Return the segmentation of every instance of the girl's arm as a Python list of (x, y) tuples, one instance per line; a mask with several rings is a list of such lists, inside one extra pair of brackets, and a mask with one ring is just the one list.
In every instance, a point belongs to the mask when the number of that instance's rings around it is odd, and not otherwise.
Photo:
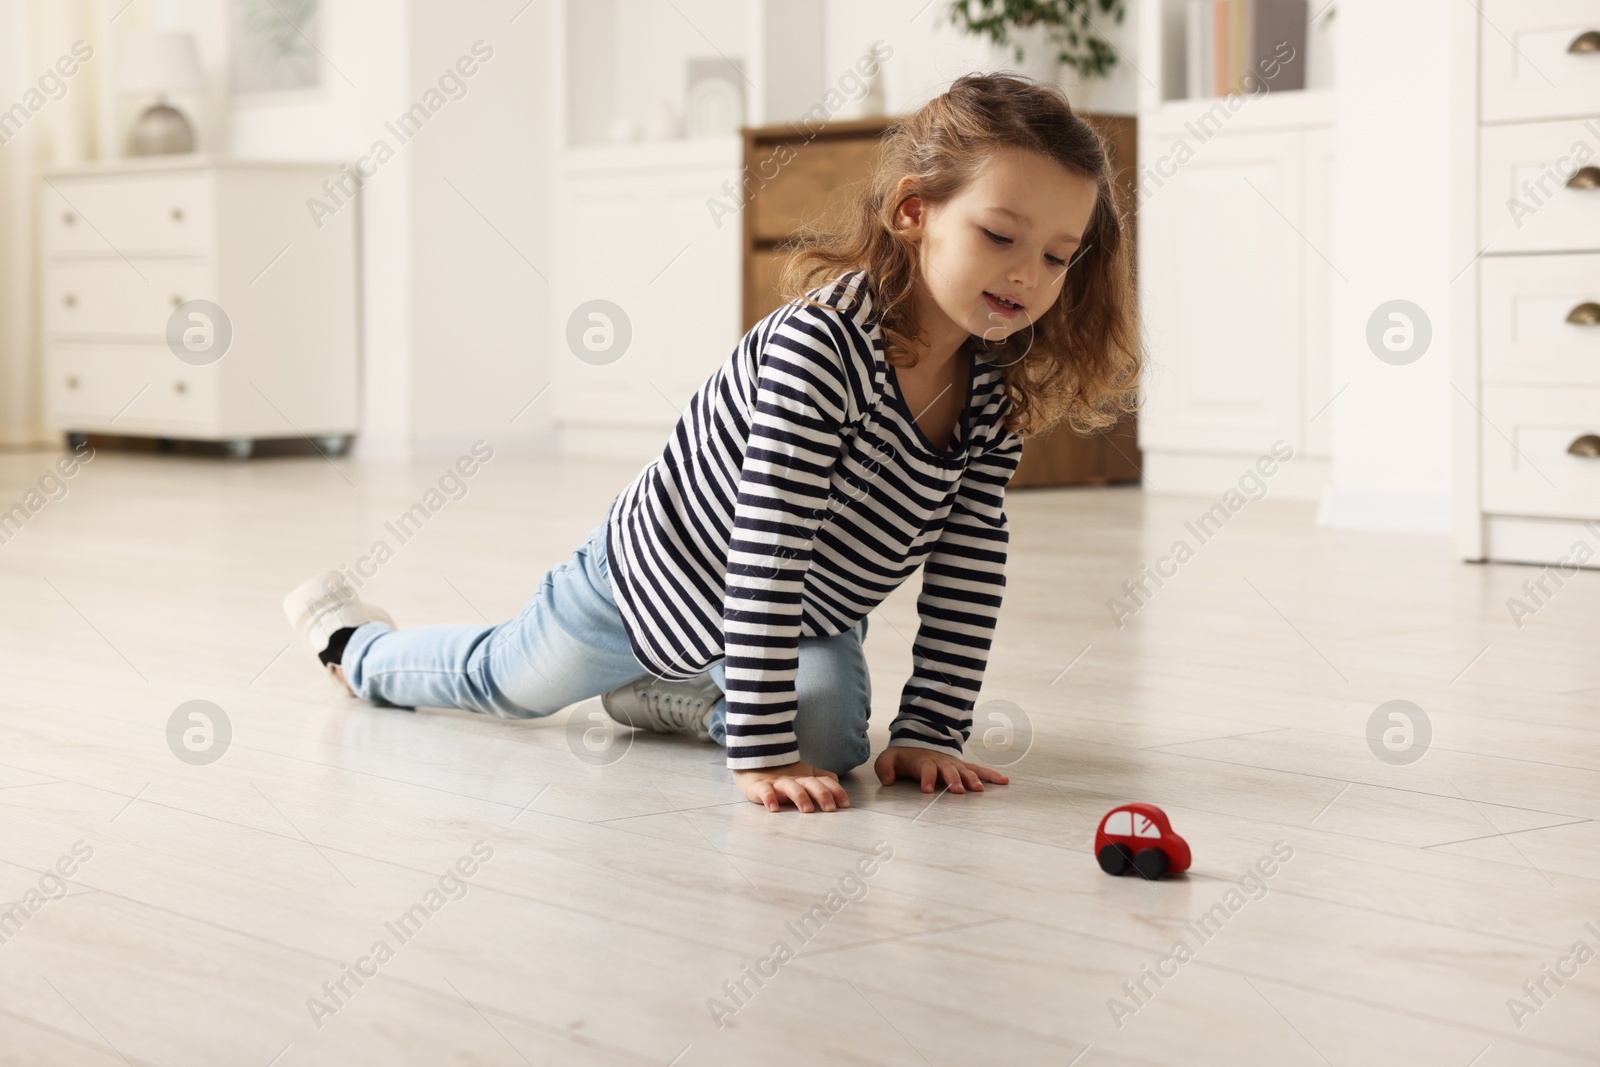
[(778, 325), (761, 351), (749, 436), (741, 468), (728, 551), (724, 608), (727, 766), (737, 771), (797, 764), (800, 755), (793, 725), (797, 710), (796, 689), (803, 588), (817, 531), (826, 514), (832, 471), (840, 457), (852, 383), (832, 332), (841, 328), (839, 319), (825, 322), (822, 314), (809, 307), (798, 309)]
[[(1022, 441), (1015, 433), (1000, 434), (994, 446), (970, 462), (935, 548), (926, 559), (918, 608), (921, 621), (913, 649), (913, 672), (903, 689), (900, 712), (890, 725), (890, 749), (925, 749), (951, 758), (937, 761), (942, 766), (958, 760), (972, 725), (973, 706), (982, 683), (1005, 586), (1009, 528), (1003, 505), (1005, 489), (1020, 459)], [(963, 775), (949, 782), (957, 792), (964, 777), (968, 787), (981, 788), (974, 777)], [(920, 761), (901, 761), (903, 771), (916, 762), (925, 785), (929, 783)]]

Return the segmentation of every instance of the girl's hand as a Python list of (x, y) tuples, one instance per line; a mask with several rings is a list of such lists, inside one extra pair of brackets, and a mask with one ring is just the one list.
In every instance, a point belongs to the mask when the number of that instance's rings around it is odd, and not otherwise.
[(801, 812), (811, 813), (818, 806), (829, 812), (850, 806), (849, 797), (834, 773), (798, 761), (790, 764), (771, 768), (739, 770), (733, 772), (735, 784), (744, 796), (774, 812), (779, 811), (785, 800), (792, 801)]
[(922, 793), (932, 793), (940, 778), (946, 783), (950, 792), (983, 791), (985, 781), (998, 784), (1008, 784), (1009, 779), (999, 772), (979, 764), (965, 761), (948, 754), (918, 747), (898, 747), (890, 746), (875, 761), (875, 771), (884, 786), (892, 785), (899, 776), (920, 781)]

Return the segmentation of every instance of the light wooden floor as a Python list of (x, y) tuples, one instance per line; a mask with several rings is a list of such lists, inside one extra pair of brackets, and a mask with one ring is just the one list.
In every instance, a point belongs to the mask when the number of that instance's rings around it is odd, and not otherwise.
[[(1582, 941), (1600, 950), (1600, 578), (1585, 572), (1517, 630), (1504, 604), (1534, 569), (1458, 565), (1443, 538), (1341, 534), (1314, 529), (1309, 506), (1265, 501), (1246, 508), (1119, 631), (1105, 605), (1124, 580), (1168, 549), (1207, 502), (1117, 490), (1014, 493), (1010, 594), (983, 698), (1018, 704), (1036, 736), (1007, 788), (935, 799), (857, 775), (848, 813), (770, 815), (738, 798), (715, 746), (643, 735), (612, 765), (586, 764), (569, 749), (566, 712), (536, 723), (370, 708), (339, 696), (290, 642), (277, 602), (292, 583), (361, 553), (446, 467), (101, 453), (0, 552), (0, 900), (23, 900), (77, 841), (92, 850), (61, 899), (41, 898), (0, 948), (0, 1062), (20, 1064), (897, 1064), (1555, 1065), (1597, 1061), (1600, 958), (1515, 1022), (1507, 1002)], [(367, 590), (404, 624), (508, 617), (587, 532), (633, 467), (495, 459), (387, 564)], [(1160, 803), (1195, 849), (1188, 878), (1155, 884), (1103, 876), (1091, 856), (1092, 821), (1115, 802)], [(870, 639), (879, 747), (909, 663), (915, 583), (874, 614)], [(1397, 698), (1424, 708), (1434, 735), (1424, 758), (1403, 767), (1376, 758), (1365, 735), (1374, 708)], [(232, 723), (231, 748), (210, 766), (181, 762), (167, 746), (168, 716), (195, 698), (215, 702)], [(387, 928), (481, 840), (494, 855), (402, 945)], [(791, 930), (876, 844), (894, 853), (806, 944)], [(307, 1001), (383, 938), (395, 953), (318, 1028)], [(798, 951), (718, 1029), (707, 1006), (782, 941)], [(1280, 840), (1294, 851), (1255, 898), (1228, 912), (1229, 889)], [(0, 455), (0, 508), (20, 499), (52, 457)], [(1189, 958), (1136, 1010), (1123, 990), (1184, 938)], [(1186, 925), (1221, 903), (1228, 920), (1203, 943)]]

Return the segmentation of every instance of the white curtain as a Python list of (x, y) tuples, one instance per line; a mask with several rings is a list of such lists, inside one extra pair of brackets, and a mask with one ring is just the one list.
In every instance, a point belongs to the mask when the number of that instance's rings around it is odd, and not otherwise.
[(37, 307), (37, 249), (38, 171), (45, 166), (80, 163), (119, 155), (123, 113), (115, 89), (114, 64), (115, 40), (130, 30), (156, 25), (158, 0), (0, 0), (0, 445), (19, 446), (41, 443)]

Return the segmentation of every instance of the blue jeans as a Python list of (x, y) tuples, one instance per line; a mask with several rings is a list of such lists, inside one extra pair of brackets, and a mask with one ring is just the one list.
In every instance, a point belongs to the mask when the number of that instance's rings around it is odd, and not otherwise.
[[(443, 625), (396, 631), (380, 621), (362, 625), (351, 637), (340, 661), (347, 679), (359, 698), (384, 706), (458, 708), (510, 718), (540, 718), (650, 674), (633, 654), (609, 581), (606, 548), (607, 521), (603, 521), (569, 559), (548, 571), (535, 595), (515, 618), (495, 626)], [(862, 648), (868, 624), (864, 617), (854, 628), (830, 637), (800, 638), (795, 731), (802, 761), (841, 774), (869, 759), (870, 681)], [(715, 742), (725, 744), (725, 699), (717, 699), (708, 728)], [(706, 672), (719, 689), (725, 687), (722, 659)]]

